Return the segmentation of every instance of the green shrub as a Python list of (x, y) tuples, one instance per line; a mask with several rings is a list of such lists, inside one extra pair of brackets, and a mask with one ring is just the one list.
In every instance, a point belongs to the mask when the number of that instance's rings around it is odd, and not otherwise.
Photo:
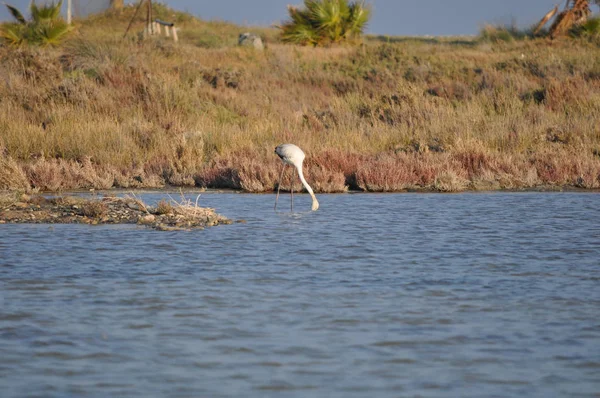
[(358, 39), (362, 34), (370, 17), (370, 8), (365, 6), (364, 2), (348, 2), (348, 0), (304, 0), (304, 10), (292, 6), (288, 7), (291, 20), (281, 26), (281, 37), (284, 42), (306, 45), (318, 46)]
[(571, 35), (575, 37), (600, 38), (600, 17), (593, 17), (595, 18), (590, 18), (584, 23), (575, 27), (571, 31)]
[(42, 6), (37, 6), (35, 2), (31, 2), (30, 8), (31, 20), (27, 21), (23, 16), (19, 10), (12, 6), (5, 4), (9, 11), (17, 22), (3, 24), (0, 29), (0, 38), (6, 43), (13, 46), (28, 45), (57, 45), (66, 35), (71, 29), (69, 25), (61, 18), (60, 13), (62, 4), (62, 0), (57, 3), (53, 2)]

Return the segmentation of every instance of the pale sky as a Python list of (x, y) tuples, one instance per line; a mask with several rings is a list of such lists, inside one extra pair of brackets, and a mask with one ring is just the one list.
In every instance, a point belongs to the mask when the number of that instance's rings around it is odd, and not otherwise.
[[(498, 24), (509, 24), (514, 20), (519, 27), (530, 26), (536, 22), (558, 2), (564, 7), (564, 0), (366, 0), (367, 4), (371, 4), (373, 12), (367, 31), (369, 33), (387, 35), (468, 35), (477, 34), (481, 26), (487, 23)], [(301, 5), (303, 0), (161, 0), (166, 4), (175, 9), (186, 11), (205, 20), (223, 20), (245, 25), (267, 26), (279, 23), (287, 18), (287, 4)], [(73, 0), (78, 1), (82, 10), (91, 9), (100, 4), (109, 2), (107, 0)], [(30, 0), (3, 0), (24, 11)], [(4, 6), (0, 3), (0, 19), (6, 20), (10, 17)], [(593, 6), (594, 13), (599, 11), (599, 7)], [(134, 3), (130, 0), (125, 3)]]

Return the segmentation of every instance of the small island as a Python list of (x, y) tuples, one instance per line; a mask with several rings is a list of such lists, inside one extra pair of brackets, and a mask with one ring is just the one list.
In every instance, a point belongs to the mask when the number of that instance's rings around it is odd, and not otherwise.
[(104, 224), (139, 224), (158, 230), (166, 231), (200, 229), (221, 224), (232, 224), (231, 220), (216, 213), (214, 209), (200, 207), (195, 203), (185, 199), (180, 203), (173, 201), (169, 202), (162, 200), (155, 206), (149, 206), (136, 197), (128, 196), (123, 197), (109, 196), (98, 198), (88, 198), (80, 196), (60, 196), (48, 198), (41, 195), (32, 196), (25, 194), (5, 194), (0, 196), (0, 224), (6, 223), (87, 224), (93, 225)]

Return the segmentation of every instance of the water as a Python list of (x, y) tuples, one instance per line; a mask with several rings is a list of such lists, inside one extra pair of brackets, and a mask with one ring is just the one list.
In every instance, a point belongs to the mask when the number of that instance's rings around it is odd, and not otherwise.
[[(367, 194), (319, 195), (321, 210), (296, 214), (273, 212), (274, 195), (203, 194), (199, 202), (235, 219), (247, 219), (247, 223), (187, 232), (158, 232), (135, 226), (0, 225), (0, 384), (2, 397), (46, 396), (147, 397), (233, 396), (356, 397), (373, 396), (472, 397), (492, 396), (547, 397), (599, 397), (600, 391), (600, 195), (595, 193), (496, 193), (488, 194)], [(310, 197), (303, 195), (295, 200), (296, 211), (309, 210)], [(141, 195), (149, 203), (165, 197), (164, 192)], [(280, 209), (288, 211), (289, 197), (280, 198)]]

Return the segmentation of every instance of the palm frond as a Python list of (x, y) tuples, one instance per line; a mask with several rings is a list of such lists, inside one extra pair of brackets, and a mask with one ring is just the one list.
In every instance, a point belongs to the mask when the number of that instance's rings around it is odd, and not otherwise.
[(16, 8), (6, 3), (4, 3), (13, 17), (21, 24), (25, 24), (26, 22), (25, 18), (23, 16), (20, 11)]
[(20, 46), (26, 42), (26, 36), (24, 33), (26, 26), (22, 24), (18, 23), (5, 23), (0, 29), (0, 37), (2, 41), (9, 45), (14, 46)]
[(43, 6), (37, 6), (35, 2), (31, 2), (30, 12), (31, 10), (32, 19), (36, 22), (48, 21), (56, 19), (60, 17), (60, 13), (62, 5), (62, 0), (59, 0), (58, 3), (54, 3), (54, 2), (42, 5)]
[(363, 33), (370, 18), (370, 14), (371, 12), (370, 8), (365, 6), (364, 3), (359, 3), (357, 2), (350, 5), (349, 10), (348, 25), (346, 31), (348, 36), (357, 36)]
[(39, 28), (38, 34), (39, 38), (40, 44), (45, 46), (50, 45), (55, 45), (59, 44), (61, 40), (71, 29), (69, 25), (62, 21), (46, 24), (42, 24)]
[(308, 24), (294, 24), (288, 23), (281, 26), (282, 32), (281, 37), (284, 42), (295, 43), (305, 45), (315, 45), (319, 42), (319, 37), (315, 30)]

